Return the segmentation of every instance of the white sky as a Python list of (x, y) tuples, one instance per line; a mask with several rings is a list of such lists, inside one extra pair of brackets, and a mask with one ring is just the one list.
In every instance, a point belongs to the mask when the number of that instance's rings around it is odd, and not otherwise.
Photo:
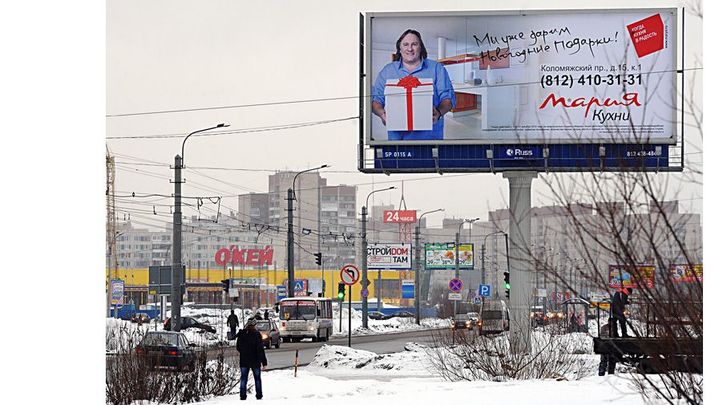
[[(407, 3), (391, 1), (214, 2), (140, 1), (109, 1), (108, 5), (107, 48), (107, 111), (109, 115), (141, 112), (354, 96), (358, 95), (358, 14), (362, 11), (395, 11), (404, 9)], [(431, 210), (445, 207), (444, 217), (487, 217), (487, 210), (507, 207), (508, 182), (499, 174), (445, 175), (367, 175), (356, 172), (358, 129), (357, 119), (331, 124), (270, 132), (203, 137), (194, 136), (186, 142), (186, 166), (301, 170), (329, 163), (331, 169), (322, 175), (332, 184), (365, 184), (357, 190), (360, 206), (375, 182), (389, 182), (401, 189), (400, 179), (427, 178), (431, 180), (409, 181), (403, 186), (408, 209)], [(230, 124), (230, 130), (352, 117), (359, 113), (356, 99), (338, 101), (223, 109), (207, 111), (107, 118), (107, 136), (116, 137), (161, 134), (184, 134), (222, 122)], [(172, 193), (170, 164), (181, 149), (182, 138), (164, 139), (108, 139), (107, 144), (117, 160), (116, 194)], [(267, 172), (202, 170), (217, 181), (186, 170), (183, 175), (188, 181), (183, 187), (183, 196), (234, 195), (250, 191), (267, 192)], [(689, 15), (687, 27), (687, 66), (694, 66), (692, 55), (700, 52), (701, 39), (696, 18)], [(682, 210), (701, 211), (701, 188), (683, 185), (677, 197), (683, 200)], [(591, 7), (648, 7), (677, 6), (677, 2), (605, 2), (592, 3)], [(537, 205), (550, 203), (542, 179), (534, 181), (533, 203)], [(374, 194), (375, 203), (399, 203), (401, 191)], [(481, 9), (472, 1), (443, 2), (445, 10)], [(584, 8), (587, 3), (574, 0), (552, 3), (553, 8)], [(127, 165), (132, 162), (127, 156), (162, 163), (163, 167)], [(437, 10), (437, 2), (413, 1), (415, 10)], [(506, 1), (503, 8), (530, 8), (531, 2)], [(430, 226), (440, 225), (443, 214), (428, 215)], [(225, 199), (223, 212), (236, 205), (236, 199)], [(691, 160), (701, 162), (701, 155), (692, 154)], [(675, 192), (680, 183), (670, 178)]]
[[(114, 135), (184, 133), (222, 121), (232, 124), (233, 129), (350, 116), (356, 113), (355, 103), (345, 102), (323, 105), (228, 110), (157, 117), (106, 119), (105, 114), (354, 95), (357, 91), (357, 12), (401, 10), (409, 3), (396, 1), (205, 1), (201, 2), (112, 0), (76, 2), (38, 1), (14, 2), (4, 6), (0, 21), (4, 60), (1, 66), (3, 114), (2, 178), (4, 226), (3, 285), (0, 306), (13, 326), (0, 335), (14, 373), (3, 378), (6, 402), (65, 403), (99, 403), (104, 396), (104, 285), (105, 137)], [(187, 165), (301, 169), (328, 162), (337, 170), (355, 170), (357, 131), (355, 123), (342, 123), (271, 134), (190, 139), (187, 148)], [(438, 180), (406, 183), (404, 192), (410, 208), (427, 210), (445, 206), (448, 216), (486, 216), (486, 208), (504, 208), (508, 185), (499, 175), (472, 175), (453, 179), (448, 174)], [(170, 164), (182, 141), (172, 140), (106, 142), (113, 152)], [(159, 179), (118, 172), (117, 191), (171, 193), (169, 170), (145, 169), (159, 173)], [(507, 1), (490, 4), (502, 9), (539, 7), (580, 8), (590, 4), (585, 1)], [(221, 179), (257, 190), (266, 190), (266, 174), (240, 172)], [(591, 7), (660, 7), (677, 5), (672, 1), (595, 1)], [(326, 174), (331, 184), (370, 182), (372, 175)], [(687, 16), (688, 49), (701, 44), (700, 23)], [(479, 9), (482, 1), (444, 1), (440, 5), (445, 10)], [(716, 201), (712, 186), (717, 164), (707, 160), (707, 206)], [(706, 150), (712, 150), (715, 117), (707, 113), (705, 124)], [(709, 247), (716, 218), (711, 208), (704, 213)], [(437, 1), (412, 1), (414, 10), (437, 10)], [(679, 185), (683, 196), (703, 195), (699, 186)], [(708, 310), (707, 339), (715, 338), (715, 317)], [(708, 13), (707, 38), (714, 38), (715, 17)], [(712, 403), (712, 373), (707, 369), (707, 403)], [(717, 263), (712, 249), (705, 249), (705, 264)], [(713, 70), (714, 56), (707, 52), (704, 64)], [(707, 295), (707, 309), (716, 307), (712, 293)], [(708, 88), (715, 89), (713, 75), (705, 75)], [(468, 190), (468, 198), (455, 198), (456, 190)], [(402, 176), (375, 176), (377, 182)], [(234, 191), (236, 187), (212, 185), (223, 190)], [(317, 71), (323, 72), (322, 80), (315, 80)], [(391, 200), (397, 203), (400, 193), (394, 193)], [(687, 51), (687, 66), (694, 58)], [(187, 173), (187, 181), (200, 181)], [(710, 271), (708, 289), (713, 290)], [(360, 197), (370, 189), (360, 188)]]

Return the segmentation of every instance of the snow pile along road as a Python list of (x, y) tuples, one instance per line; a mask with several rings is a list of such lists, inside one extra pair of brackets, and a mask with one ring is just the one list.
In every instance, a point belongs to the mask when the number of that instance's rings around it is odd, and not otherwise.
[(335, 378), (339, 376), (350, 376), (369, 373), (375, 376), (394, 377), (409, 376), (413, 377), (432, 376), (427, 368), (428, 365), (425, 360), (425, 347), (414, 343), (408, 343), (403, 352), (382, 355), (367, 351), (350, 348), (344, 346), (324, 345), (316, 354), (312, 362), (307, 366), (307, 370), (317, 375), (326, 375)]

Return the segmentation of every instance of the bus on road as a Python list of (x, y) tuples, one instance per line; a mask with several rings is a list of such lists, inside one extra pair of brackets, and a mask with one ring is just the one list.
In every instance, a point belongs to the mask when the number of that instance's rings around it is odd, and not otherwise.
[(280, 333), (283, 342), (287, 342), (291, 341), (296, 342), (304, 338), (310, 338), (314, 341), (327, 341), (333, 332), (333, 320), (332, 302), (330, 298), (322, 297), (294, 297), (292, 298), (284, 298), (279, 303)]

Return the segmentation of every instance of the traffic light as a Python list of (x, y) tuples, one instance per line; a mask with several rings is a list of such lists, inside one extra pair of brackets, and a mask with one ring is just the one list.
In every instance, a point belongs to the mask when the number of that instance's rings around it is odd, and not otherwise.
[(223, 286), (223, 291), (228, 292), (229, 292), (230, 280), (228, 279), (222, 279), (221, 282)]
[(322, 253), (316, 253), (314, 254), (315, 258), (315, 261), (318, 266), (321, 266), (322, 264)]
[(338, 283), (338, 292), (337, 297), (340, 301), (344, 301), (345, 293), (345, 284), (343, 283)]
[(510, 273), (508, 272), (504, 272), (504, 282), (505, 292), (505, 296), (508, 300), (510, 297), (510, 291), (511, 287), (510, 282)]

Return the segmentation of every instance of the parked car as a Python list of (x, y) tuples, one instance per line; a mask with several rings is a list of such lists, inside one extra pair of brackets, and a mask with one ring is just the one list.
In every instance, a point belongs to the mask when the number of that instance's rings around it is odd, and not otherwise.
[(485, 300), (482, 304), (480, 315), (480, 332), (483, 334), (494, 334), (501, 333), (509, 330), (509, 326), (510, 320), (508, 307), (503, 300)]
[(273, 320), (257, 320), (256, 328), (260, 333), (262, 337), (262, 341), (265, 348), (270, 349), (273, 344), (275, 348), (279, 348), (281, 339), (279, 329), (276, 322)]
[(414, 313), (413, 313), (409, 311), (398, 311), (391, 315), (390, 314), (390, 318), (398, 317), (403, 318), (410, 318), (415, 316)]
[(134, 313), (131, 319), (131, 322), (141, 324), (150, 322), (150, 318), (147, 314), (143, 313)]
[(385, 320), (390, 318), (391, 317), (379, 311), (369, 311), (367, 316), (371, 319), (376, 320)]
[(154, 331), (149, 331), (135, 349), (136, 355), (140, 356), (143, 361), (150, 369), (161, 368), (170, 368), (179, 371), (185, 370), (194, 371), (196, 361), (195, 344), (188, 341), (186, 337), (180, 332)]
[[(181, 319), (181, 331), (190, 328), (196, 328), (205, 331), (205, 332), (216, 333), (216, 329), (212, 326), (206, 323), (202, 323), (191, 317), (187, 316), (183, 316)], [(164, 323), (164, 330), (168, 331), (171, 330), (171, 318), (167, 318)]]
[(457, 314), (451, 321), (451, 327), (453, 330), (462, 329), (466, 329), (471, 330), (478, 326), (477, 325), (474, 320), (473, 320), (466, 314)]

